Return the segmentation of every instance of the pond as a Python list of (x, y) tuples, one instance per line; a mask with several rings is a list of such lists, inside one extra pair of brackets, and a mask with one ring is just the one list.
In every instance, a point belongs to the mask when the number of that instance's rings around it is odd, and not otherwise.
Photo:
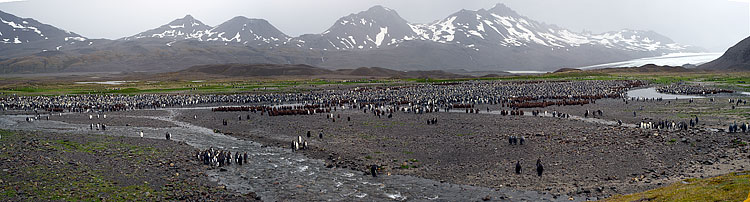
[(652, 88), (638, 89), (627, 91), (627, 97), (632, 98), (645, 98), (650, 99), (654, 98), (671, 99), (683, 99), (702, 98), (706, 98), (701, 96), (685, 95), (670, 94), (660, 93), (656, 91), (655, 87), (650, 87)]
[(118, 85), (130, 83), (136, 82), (138, 81), (90, 81), (88, 82), (74, 82), (77, 84), (96, 84), (113, 85)]

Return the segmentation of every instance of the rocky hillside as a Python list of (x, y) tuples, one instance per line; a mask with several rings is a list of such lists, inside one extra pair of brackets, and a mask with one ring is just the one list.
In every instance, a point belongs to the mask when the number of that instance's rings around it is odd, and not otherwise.
[(726, 51), (724, 55), (713, 61), (699, 66), (698, 68), (702, 69), (713, 70), (746, 70), (744, 71), (750, 70), (750, 37), (748, 37)]

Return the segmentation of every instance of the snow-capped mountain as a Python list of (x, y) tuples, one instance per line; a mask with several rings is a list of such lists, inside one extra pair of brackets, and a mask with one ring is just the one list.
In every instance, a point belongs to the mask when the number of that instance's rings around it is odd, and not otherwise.
[(15, 53), (6, 53), (5, 51), (11, 50), (17, 48), (21, 48), (38, 52), (50, 50), (60, 50), (63, 46), (70, 45), (77, 43), (85, 43), (87, 39), (75, 33), (70, 32), (42, 23), (30, 18), (22, 18), (0, 11), (0, 51), (5, 55), (10, 55)]
[[(0, 43), (0, 72), (110, 71), (172, 71), (198, 64), (247, 63), (304, 64), (328, 68), (379, 67), (403, 70), (427, 70), (456, 69), (479, 70), (553, 70), (563, 67), (579, 67), (656, 56), (678, 52), (701, 52), (698, 48), (675, 43), (668, 38), (652, 31), (623, 30), (597, 34), (573, 31), (554, 25), (542, 23), (521, 15), (501, 3), (490, 9), (461, 10), (441, 20), (423, 24), (410, 23), (393, 10), (380, 6), (375, 6), (367, 10), (340, 18), (325, 32), (318, 34), (307, 34), (297, 37), (288, 36), (263, 19), (233, 18), (215, 27), (207, 25), (189, 15), (154, 29), (117, 40), (88, 40), (76, 34), (63, 31), (30, 19), (24, 20), (1, 12), (0, 37), (7, 43)], [(57, 43), (40, 43), (50, 40)], [(60, 50), (45, 53), (44, 50)]]
[(462, 10), (434, 23), (420, 24), (409, 23), (392, 10), (381, 6), (375, 6), (366, 11), (340, 18), (334, 25), (322, 34), (306, 35), (299, 37), (303, 47), (315, 49), (330, 50), (351, 50), (380, 48), (397, 46), (401, 43), (413, 41), (430, 41), (445, 44), (453, 44), (478, 51), (483, 47), (493, 46), (500, 47), (520, 47), (545, 48), (553, 50), (568, 51), (572, 48), (584, 46), (589, 46), (627, 51), (653, 52), (657, 54), (685, 51), (691, 47), (675, 43), (668, 38), (651, 31), (623, 30), (599, 34), (579, 33), (553, 25), (538, 22), (521, 15), (502, 4), (498, 4), (490, 10), (481, 9), (476, 11)]
[(339, 19), (327, 30), (321, 34), (310, 34), (299, 37), (300, 46), (316, 49), (331, 50), (344, 50), (371, 49), (392, 46), (404, 41), (413, 40), (420, 38), (411, 28), (408, 22), (399, 16), (396, 11), (380, 6), (375, 6), (367, 10), (346, 16)]
[(504, 46), (527, 46), (531, 44), (542, 44), (546, 45), (552, 43), (540, 39), (541, 37), (536, 34), (531, 30), (546, 30), (551, 27), (531, 21), (525, 19), (514, 11), (499, 4), (499, 5), (489, 11), (482, 9), (477, 11), (463, 10), (453, 14), (442, 20), (427, 24), (412, 24), (412, 29), (421, 36), (421, 39), (442, 43), (457, 44), (461, 44), (473, 47), (477, 43), (490, 44)]
[(182, 40), (191, 39), (202, 40), (206, 35), (207, 37), (209, 30), (213, 27), (206, 25), (189, 14), (184, 17), (175, 20), (167, 24), (154, 29), (150, 30), (128, 37), (121, 39), (124, 40), (132, 40), (146, 38), (156, 38), (163, 39)]
[(652, 51), (662, 53), (674, 52), (686, 50), (690, 47), (675, 43), (670, 39), (652, 31), (623, 30), (600, 34), (578, 33), (556, 26), (538, 22), (523, 16), (502, 4), (497, 4), (494, 8), (487, 10), (483, 9), (476, 11), (462, 10), (442, 20), (428, 24), (412, 24), (413, 31), (420, 34), (422, 39), (443, 43), (458, 44), (477, 50), (479, 45), (494, 45), (506, 47), (520, 47), (539, 46), (554, 49), (568, 50), (572, 48), (583, 46), (597, 46), (628, 51)]
[(574, 48), (582, 47), (593, 47), (625, 51), (648, 52), (658, 55), (675, 52), (690, 51), (692, 47), (678, 44), (666, 37), (652, 31), (623, 30), (598, 34), (574, 32), (564, 28), (535, 21), (519, 14), (501, 3), (488, 10), (482, 9), (476, 11), (462, 10), (434, 23), (420, 24), (411, 23), (400, 17), (396, 11), (380, 6), (374, 6), (367, 10), (340, 18), (327, 30), (320, 34), (307, 34), (292, 39), (265, 20), (236, 17), (215, 27), (208, 26), (188, 15), (157, 28), (123, 39), (130, 40), (145, 38), (156, 38), (174, 40), (194, 40), (244, 44), (250, 46), (273, 45), (271, 46), (287, 45), (307, 49), (324, 50), (366, 50), (392, 47), (396, 47), (405, 42), (416, 41), (435, 42), (443, 44), (450, 44), (479, 51), (483, 48), (521, 47), (542, 48), (559, 51), (569, 51)]
[(215, 27), (208, 31), (209, 34), (202, 39), (205, 41), (211, 41), (230, 42), (241, 43), (247, 45), (256, 45), (277, 44), (287, 42), (291, 38), (263, 19), (250, 19), (242, 16), (238, 16)]
[(277, 45), (290, 41), (290, 37), (280, 31), (264, 19), (251, 19), (240, 16), (231, 19), (215, 27), (207, 25), (189, 15), (182, 18), (177, 19), (167, 24), (154, 29), (121, 39), (127, 41), (141, 39), (165, 39), (170, 41), (166, 46), (171, 46), (175, 41), (186, 40), (194, 40), (206, 42), (217, 42), (234, 43), (257, 46), (271, 44)]

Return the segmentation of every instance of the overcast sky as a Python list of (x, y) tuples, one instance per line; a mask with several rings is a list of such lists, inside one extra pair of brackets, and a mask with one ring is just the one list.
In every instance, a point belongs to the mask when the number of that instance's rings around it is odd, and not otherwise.
[(90, 38), (102, 38), (115, 39), (136, 34), (162, 25), (189, 14), (209, 25), (215, 26), (235, 16), (266, 19), (286, 34), (293, 36), (310, 33), (321, 33), (330, 27), (338, 18), (367, 9), (374, 5), (381, 5), (397, 10), (402, 17), (411, 22), (425, 23), (444, 18), (461, 9), (474, 10), (493, 7), (497, 3), (503, 3), (521, 14), (535, 20), (564, 27), (576, 31), (591, 31), (596, 33), (624, 29), (652, 30), (667, 36), (679, 43), (699, 46), (714, 51), (721, 52), (750, 35), (750, 0), (0, 0), (0, 10), (22, 17), (29, 17)]

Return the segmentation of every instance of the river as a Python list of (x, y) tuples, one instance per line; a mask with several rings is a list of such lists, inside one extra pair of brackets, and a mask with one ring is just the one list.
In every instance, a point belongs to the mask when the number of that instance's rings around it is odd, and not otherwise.
[(660, 93), (656, 91), (655, 86), (650, 88), (638, 89), (627, 91), (627, 96), (633, 98), (638, 98), (655, 99), (659, 98), (666, 99), (685, 99), (700, 98), (704, 98), (706, 97), (698, 96), (686, 95), (668, 94)]

